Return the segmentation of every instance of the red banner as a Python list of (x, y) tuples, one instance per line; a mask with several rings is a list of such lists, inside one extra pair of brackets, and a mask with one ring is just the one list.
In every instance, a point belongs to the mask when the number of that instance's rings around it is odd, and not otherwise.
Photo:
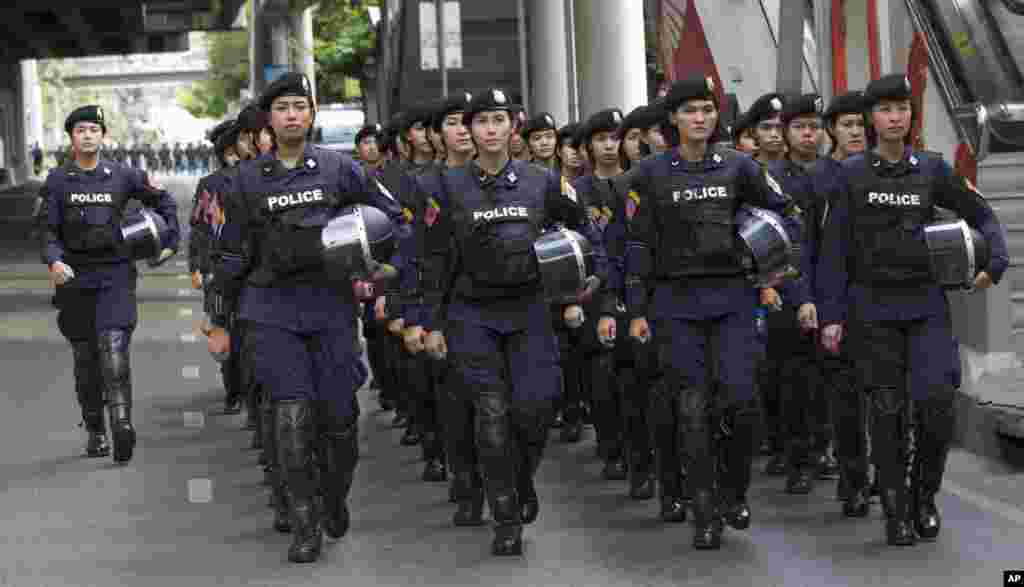
[(693, 0), (660, 0), (658, 12), (658, 56), (659, 68), (664, 72), (666, 80), (670, 83), (696, 75), (712, 78), (719, 104), (723, 104), (724, 98), (723, 85), (705, 34), (704, 29)]

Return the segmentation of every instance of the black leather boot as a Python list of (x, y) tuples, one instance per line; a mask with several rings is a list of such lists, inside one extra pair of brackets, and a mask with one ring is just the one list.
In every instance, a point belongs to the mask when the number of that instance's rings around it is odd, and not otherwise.
[(519, 556), (523, 555), (522, 532), (522, 523), (520, 517), (520, 509), (515, 491), (492, 496), (491, 501), (491, 509), (495, 522), (495, 534), (492, 543), (492, 554), (496, 556)]
[(85, 425), (88, 435), (84, 452), (87, 457), (92, 458), (107, 457), (110, 453), (110, 446), (106, 434), (106, 428), (102, 411), (98, 412), (91, 412), (85, 415)]
[(723, 468), (720, 472), (723, 502), (723, 518), (733, 529), (744, 530), (750, 527), (751, 520), (751, 512), (747, 499), (747, 494), (751, 480), (753, 454), (756, 444), (755, 433), (756, 427), (761, 420), (760, 409), (757, 400), (752, 400), (735, 407), (727, 416), (731, 420), (730, 433), (723, 440)]
[(276, 429), (278, 460), (284, 476), (284, 489), (290, 516), (293, 541), (288, 550), (288, 561), (299, 563), (315, 562), (321, 553), (322, 537), (316, 503), (317, 488), (313, 470), (313, 456), (315, 433), (312, 409), (308, 401), (279, 401), (274, 404), (274, 421)]
[(908, 488), (909, 468), (914, 461), (915, 443), (914, 431), (908, 418), (905, 393), (901, 388), (883, 387), (874, 389), (871, 395), (872, 403), (872, 450), (877, 467), (877, 474), (883, 503), (887, 505), (885, 532), (888, 545), (896, 546), (911, 546), (916, 542), (911, 519), (912, 513)]
[(326, 453), (326, 469), (321, 478), (324, 508), (323, 519), (323, 528), (326, 535), (333, 540), (339, 539), (347, 533), (350, 522), (350, 518), (347, 500), (352, 484), (354, 471), (359, 458), (357, 425), (353, 423), (347, 430), (327, 433), (324, 437)]
[(130, 333), (122, 330), (114, 330), (101, 333), (98, 342), (101, 370), (106, 396), (113, 447), (113, 460), (118, 463), (125, 463), (131, 460), (136, 442), (136, 434), (131, 422), (132, 386), (129, 353)]
[(954, 390), (950, 387), (945, 389), (937, 390), (926, 400), (918, 403), (918, 426), (920, 442), (918, 453), (920, 458), (916, 468), (916, 508), (914, 519), (915, 529), (919, 538), (924, 541), (935, 541), (941, 529), (941, 516), (935, 502), (935, 496), (940, 490), (954, 427)]
[(632, 499), (641, 500), (645, 500), (653, 498), (654, 494), (654, 482), (650, 473), (651, 456), (649, 450), (641, 453), (632, 453), (630, 461), (629, 472), (629, 494)]
[(870, 506), (867, 483), (867, 473), (863, 468), (855, 466), (853, 463), (843, 462), (841, 478), (846, 480), (847, 486), (844, 496), (842, 511), (845, 517), (855, 517), (860, 518), (865, 517), (869, 514)]
[(693, 501), (694, 527), (693, 544), (694, 548), (702, 550), (721, 549), (721, 535), (723, 530), (722, 519), (716, 507), (716, 501), (711, 491), (704, 489), (695, 490)]
[(439, 434), (431, 432), (427, 432), (423, 437), (422, 444), (425, 462), (421, 477), (422, 481), (427, 482), (447, 482), (447, 470), (444, 460), (444, 453), (443, 440)]
[(454, 474), (454, 482), (457, 504), (457, 509), (453, 517), (453, 525), (458, 527), (473, 526), (480, 526), (484, 524), (483, 517), (484, 495), (483, 481), (478, 472), (458, 472)]
[(664, 522), (671, 523), (681, 523), (686, 521), (687, 515), (686, 504), (682, 495), (681, 480), (679, 474), (668, 476), (663, 476), (661, 482), (660, 517)]
[(786, 493), (795, 494), (809, 494), (813, 488), (812, 478), (804, 465), (807, 457), (806, 444), (803, 439), (790, 438), (787, 443), (786, 459), (787, 471), (787, 478), (785, 488)]

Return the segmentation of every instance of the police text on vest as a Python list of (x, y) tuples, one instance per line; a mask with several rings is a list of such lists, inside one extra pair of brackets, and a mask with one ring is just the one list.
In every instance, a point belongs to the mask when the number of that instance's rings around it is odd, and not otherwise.
[(868, 197), (868, 203), (885, 204), (895, 206), (921, 206), (921, 196), (917, 194), (896, 193), (876, 192), (869, 192)]
[(673, 202), (679, 202), (681, 199), (685, 201), (712, 199), (728, 198), (729, 194), (727, 188), (723, 186), (708, 186), (697, 189), (689, 189), (673, 192)]
[(475, 211), (473, 214), (473, 220), (476, 221), (480, 220), (489, 221), (505, 218), (528, 218), (529, 216), (527, 208), (520, 206), (511, 206), (484, 211)]
[(268, 210), (273, 211), (279, 208), (284, 208), (309, 203), (320, 202), (324, 201), (322, 189), (316, 189), (293, 193), (283, 194), (268, 197), (267, 202)]
[(70, 193), (70, 202), (77, 204), (108, 204), (113, 203), (112, 194), (108, 193)]

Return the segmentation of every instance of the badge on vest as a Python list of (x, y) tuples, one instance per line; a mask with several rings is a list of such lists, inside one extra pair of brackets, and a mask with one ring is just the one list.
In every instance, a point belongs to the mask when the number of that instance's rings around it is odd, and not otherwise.
[(271, 195), (266, 198), (266, 206), (268, 211), (272, 212), (313, 203), (321, 203), (325, 201), (324, 192), (323, 188), (317, 188), (308, 190), (296, 192)]

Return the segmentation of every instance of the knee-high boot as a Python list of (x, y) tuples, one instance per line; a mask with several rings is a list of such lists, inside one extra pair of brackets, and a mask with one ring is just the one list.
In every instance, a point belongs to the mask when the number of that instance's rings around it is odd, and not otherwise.
[(106, 400), (113, 441), (113, 457), (115, 462), (122, 463), (129, 461), (132, 457), (136, 439), (135, 432), (131, 420), (132, 391), (130, 362), (129, 357), (130, 332), (122, 330), (114, 330), (101, 333), (98, 340), (99, 354), (103, 383), (106, 393)]
[(103, 410), (103, 386), (96, 346), (92, 341), (75, 341), (71, 343), (74, 360), (74, 375), (77, 399), (80, 406), (83, 422), (89, 437), (84, 452), (87, 457), (104, 457), (109, 454), (110, 448), (106, 435), (106, 428)]
[(730, 410), (729, 421), (730, 434), (725, 440), (723, 448), (723, 462), (725, 470), (721, 478), (724, 518), (730, 526), (736, 529), (745, 529), (750, 526), (751, 514), (747, 499), (747, 492), (750, 486), (753, 454), (758, 441), (755, 432), (761, 417), (759, 406), (756, 400), (744, 402)]
[(322, 539), (316, 505), (317, 488), (313, 468), (313, 455), (315, 436), (315, 428), (311, 406), (308, 401), (275, 401), (274, 410), (274, 422), (276, 431), (278, 459), (284, 478), (284, 489), (290, 514), (293, 539), (288, 551), (288, 557), (291, 562), (314, 562), (319, 557)]
[(329, 538), (338, 539), (345, 535), (349, 527), (350, 520), (347, 499), (352, 485), (354, 473), (359, 458), (358, 445), (358, 428), (355, 422), (342, 431), (327, 431), (324, 435), (324, 442), (326, 466), (325, 471), (321, 478), (324, 500), (324, 530)]
[(709, 388), (705, 386), (697, 386), (683, 389), (680, 396), (678, 417), (681, 429), (680, 433), (687, 458), (688, 481), (691, 485), (693, 496), (694, 531), (693, 546), (698, 549), (718, 549), (721, 545), (722, 522), (715, 494), (715, 474), (716, 456), (712, 453), (711, 432), (708, 425), (709, 415), (712, 408)]
[(886, 534), (889, 545), (914, 545), (915, 539), (911, 523), (911, 509), (908, 479), (910, 464), (914, 462), (916, 446), (915, 432), (909, 421), (907, 403), (904, 390), (894, 387), (879, 387), (872, 391), (872, 450), (878, 471), (879, 484), (883, 501), (888, 503), (886, 514)]
[(935, 540), (941, 529), (941, 516), (935, 503), (935, 496), (940, 490), (950, 443), (955, 425), (953, 389), (948, 388), (935, 391), (932, 396), (918, 404), (918, 426), (920, 442), (919, 453), (920, 461), (916, 469), (916, 496), (915, 529), (920, 539), (928, 541)]

